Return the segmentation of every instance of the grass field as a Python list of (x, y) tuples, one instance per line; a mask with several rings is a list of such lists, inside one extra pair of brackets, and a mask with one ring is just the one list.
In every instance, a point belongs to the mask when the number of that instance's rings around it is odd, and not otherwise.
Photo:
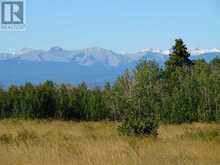
[(3, 165), (149, 165), (161, 165), (184, 164), (188, 165), (192, 164), (199, 165), (220, 165), (220, 125), (214, 124), (204, 124), (196, 123), (188, 125), (186, 124), (177, 126), (171, 125), (162, 125), (159, 131), (159, 135), (157, 139), (151, 137), (145, 138), (123, 137), (117, 134), (117, 123), (103, 122), (94, 123), (92, 122), (84, 123), (66, 122), (54, 121), (50, 122), (38, 121), (20, 121), (7, 120), (3, 121), (0, 121), (0, 164)]

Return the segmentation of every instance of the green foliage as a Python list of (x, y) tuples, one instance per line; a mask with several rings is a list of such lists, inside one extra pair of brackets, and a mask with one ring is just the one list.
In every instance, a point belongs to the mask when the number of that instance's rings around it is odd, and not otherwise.
[(189, 65), (188, 66), (192, 65), (192, 61), (189, 59), (190, 55), (190, 54), (187, 49), (187, 48), (182, 39), (177, 39), (175, 40), (175, 44), (172, 48), (172, 51), (170, 55), (170, 59), (166, 62), (166, 66), (169, 68), (180, 66), (181, 67), (185, 65)]
[(78, 110), (79, 108), (78, 104), (77, 103), (77, 98), (76, 93), (77, 93), (76, 89), (71, 87), (72, 86), (67, 86), (63, 84), (58, 88), (57, 89), (56, 106), (57, 111), (56, 111), (55, 115), (57, 119), (61, 119), (59, 118), (66, 120), (76, 119), (79, 118), (80, 115)]
[(0, 88), (0, 119), (4, 118), (8, 118), (10, 115), (7, 104), (8, 103), (7, 98), (7, 94), (4, 90)]
[(158, 122), (156, 121), (154, 116), (152, 116), (145, 114), (131, 114), (133, 113), (129, 114), (127, 118), (123, 121), (121, 127), (120, 125), (119, 130), (122, 134), (130, 136), (135, 136), (140, 135), (144, 136), (149, 135), (157, 136), (157, 131), (159, 127)]
[(153, 62), (147, 62), (143, 60), (137, 65), (137, 66), (134, 72), (134, 76), (130, 79), (131, 89), (130, 96), (130, 100), (128, 104), (129, 106), (128, 114), (127, 112), (124, 116), (124, 119), (121, 127), (120, 128), (121, 132), (127, 135), (157, 135), (158, 123), (158, 115), (159, 103), (158, 99), (160, 89), (159, 84), (160, 71), (158, 66)]

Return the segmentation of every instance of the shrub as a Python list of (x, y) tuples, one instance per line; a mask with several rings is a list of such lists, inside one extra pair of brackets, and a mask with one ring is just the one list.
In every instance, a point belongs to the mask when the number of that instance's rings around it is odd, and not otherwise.
[(123, 135), (132, 136), (149, 136), (149, 135), (153, 136), (157, 136), (158, 134), (157, 129), (158, 131), (159, 126), (158, 121), (153, 118), (144, 116), (140, 117), (137, 118), (137, 117), (131, 115), (131, 116), (127, 118), (123, 121), (121, 127), (120, 125), (119, 130)]

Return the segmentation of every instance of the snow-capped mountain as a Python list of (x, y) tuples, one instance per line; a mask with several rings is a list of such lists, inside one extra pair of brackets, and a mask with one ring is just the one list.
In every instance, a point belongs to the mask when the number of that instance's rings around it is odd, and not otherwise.
[(0, 60), (6, 60), (16, 58), (16, 56), (12, 53), (0, 53)]
[(148, 48), (144, 48), (146, 49), (143, 49), (140, 51), (136, 53), (127, 54), (127, 56), (133, 60), (138, 60), (144, 57), (150, 60), (155, 60), (156, 62), (158, 58), (160, 62), (160, 58), (167, 58), (169, 54), (169, 50), (166, 50), (164, 51), (158, 48), (154, 49)]
[[(134, 61), (137, 61), (141, 59), (142, 58), (149, 60), (154, 61), (161, 65), (161, 66), (168, 60), (170, 52), (170, 50), (167, 50), (155, 49), (146, 48), (136, 53), (131, 54), (127, 54), (128, 57)], [(215, 48), (213, 49), (202, 49), (196, 48), (198, 49), (194, 49), (190, 50), (191, 56), (190, 58), (193, 60), (202, 59), (207, 60), (205, 61), (209, 62), (215, 58), (220, 58), (220, 49)]]
[[(140, 51), (136, 53), (132, 53), (122, 54), (113, 52), (113, 51), (97, 47), (78, 50), (73, 51), (69, 50), (65, 50), (60, 47), (53, 47), (48, 50), (43, 50), (24, 48), (17, 52), (13, 53), (0, 53), (0, 60), (20, 60), (38, 62), (59, 62), (76, 63), (83, 66), (103, 65), (113, 67), (140, 60), (142, 58), (155, 61), (161, 64), (166, 61), (169, 57), (170, 50), (162, 50), (158, 48), (156, 49), (147, 48)], [(192, 59), (202, 59), (202, 58), (211, 60), (216, 57), (219, 57), (220, 49), (215, 48), (213, 49), (201, 49), (197, 48), (197, 49), (190, 50), (191, 55)]]
[(143, 58), (147, 60), (155, 61), (156, 62), (161, 65), (163, 65), (165, 62), (169, 57), (168, 53), (159, 49), (144, 49), (136, 53), (126, 55), (135, 63), (139, 60)]
[(83, 66), (90, 66), (99, 64), (100, 65), (104, 65), (108, 66), (115, 67), (122, 64), (122, 63), (126, 63), (129, 60), (128, 57), (122, 55), (106, 49), (96, 47), (80, 50), (73, 51), (67, 50), (65, 50), (59, 47), (53, 47), (46, 51), (43, 50), (27, 49), (28, 48), (22, 49), (16, 53), (0, 53), (0, 60), (20, 60), (38, 62), (59, 62), (76, 63)]
[[(130, 68), (134, 68), (138, 61), (143, 58), (149, 60), (157, 62), (161, 66), (163, 66), (165, 62), (169, 57), (170, 51), (168, 50), (154, 49), (144, 49), (138, 52), (134, 53), (128, 53), (122, 54), (113, 52), (113, 51), (97, 47), (79, 50), (66, 50), (60, 47), (53, 47), (47, 50), (42, 50), (25, 48), (13, 53), (0, 53), (0, 84), (6, 85), (15, 84), (22, 84), (29, 81), (35, 83), (39, 83), (46, 80), (52, 80), (58, 82), (72, 83), (77, 84), (84, 81), (90, 85), (103, 85), (105, 81), (114, 81), (118, 76), (122, 74), (125, 69)], [(191, 54), (192, 54), (190, 58), (194, 60), (203, 59), (209, 62), (215, 58), (220, 58), (220, 50), (215, 48), (216, 49), (198, 49), (190, 50)]]
[(194, 56), (198, 55), (198, 56), (203, 54), (210, 53), (220, 53), (220, 49), (215, 48), (211, 49), (205, 49), (195, 48), (197, 49), (190, 50), (190, 53)]
[(111, 67), (116, 67), (123, 63), (127, 62), (128, 58), (122, 55), (109, 50), (103, 49), (104, 48), (93, 47), (95, 48), (90, 48), (73, 52), (73, 56), (72, 61), (76, 62), (81, 65), (90, 66), (97, 64), (104, 65), (113, 66)]

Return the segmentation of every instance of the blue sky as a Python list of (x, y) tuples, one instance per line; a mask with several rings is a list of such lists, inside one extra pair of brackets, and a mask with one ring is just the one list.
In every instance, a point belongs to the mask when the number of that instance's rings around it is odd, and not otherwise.
[(60, 46), (66, 49), (79, 49), (98, 46), (120, 52), (134, 52), (144, 48), (156, 48), (169, 49), (173, 43), (174, 39), (180, 37), (184, 39), (189, 47), (194, 48), (213, 48), (215, 47), (220, 48), (220, 0), (50, 0), (26, 0), (26, 9), (27, 27), (25, 32), (6, 32), (0, 31), (0, 51), (12, 51), (24, 48), (34, 48), (47, 49), (53, 46)]

